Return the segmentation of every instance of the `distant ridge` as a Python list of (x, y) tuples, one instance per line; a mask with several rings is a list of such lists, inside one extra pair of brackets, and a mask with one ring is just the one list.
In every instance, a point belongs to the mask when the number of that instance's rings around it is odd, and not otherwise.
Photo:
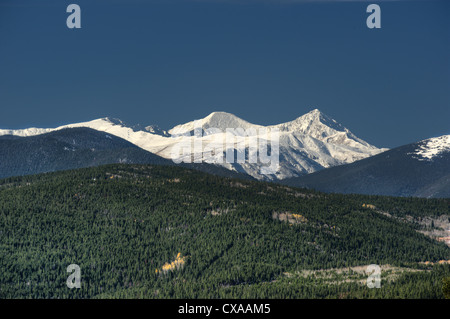
[[(117, 163), (134, 164), (175, 165), (173, 161), (166, 159), (144, 150), (123, 139), (107, 133), (83, 127), (67, 128), (39, 135), (22, 137), (10, 135), (0, 136), (0, 178), (26, 175), (81, 168)], [(209, 164), (182, 164), (182, 166), (221, 176), (245, 179), (252, 179), (248, 175), (230, 171), (224, 168)]]
[[(277, 180), (304, 175), (326, 168), (353, 162), (387, 150), (373, 146), (357, 137), (346, 128), (315, 108), (310, 112), (290, 122), (268, 126), (253, 124), (227, 112), (213, 112), (204, 118), (178, 125), (167, 131), (163, 130), (155, 125), (143, 126), (139, 125), (129, 126), (120, 120), (107, 117), (86, 122), (70, 124), (54, 128), (32, 128), (20, 130), (0, 130), (0, 135), (33, 136), (69, 128), (85, 127), (110, 134), (123, 139), (145, 150), (169, 160), (174, 159), (173, 150), (186, 134), (192, 136), (193, 140), (201, 140), (201, 145), (218, 145), (223, 144), (227, 128), (240, 128), (246, 130), (250, 129), (259, 130), (263, 128), (280, 130), (279, 143), (280, 148), (279, 161), (279, 169), (274, 173), (265, 173), (260, 169), (267, 164), (257, 163), (229, 163), (224, 161), (216, 164), (220, 165), (231, 171), (244, 173), (261, 180)], [(195, 149), (187, 157), (179, 158), (179, 161), (207, 156), (202, 149), (198, 154)], [(202, 129), (202, 136), (193, 136), (196, 123), (201, 123)], [(253, 140), (266, 138), (258, 132), (253, 136)], [(235, 151), (242, 146), (235, 144)], [(240, 132), (233, 132), (234, 136)], [(217, 129), (215, 131), (209, 130), (213, 128)]]
[(450, 198), (450, 135), (429, 139), (395, 148), (378, 155), (348, 164), (330, 168), (301, 177), (287, 179), (281, 182), (291, 186), (306, 187), (326, 192), (341, 193), (352, 193), (378, 195)]

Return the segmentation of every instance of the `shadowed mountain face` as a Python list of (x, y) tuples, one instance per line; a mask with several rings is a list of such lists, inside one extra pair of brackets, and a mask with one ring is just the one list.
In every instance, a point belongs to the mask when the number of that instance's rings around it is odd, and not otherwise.
[(112, 163), (140, 163), (169, 164), (170, 161), (140, 149), (134, 145), (124, 140), (108, 134), (87, 128), (71, 128), (40, 135), (27, 137), (5, 136), (0, 136), (0, 177), (23, 175), (93, 166)]
[(302, 177), (286, 179), (282, 183), (293, 186), (306, 187), (328, 192), (339, 193), (353, 193), (377, 195), (429, 197), (450, 197), (450, 153), (447, 149), (447, 137), (443, 136), (399, 147), (371, 157), (353, 163), (330, 168), (311, 174)]
[[(79, 168), (118, 163), (168, 165), (176, 165), (171, 161), (146, 151), (123, 139), (107, 133), (88, 128), (67, 128), (52, 132), (35, 136), (21, 137), (8, 135), (0, 136), (0, 178)], [(221, 176), (249, 178), (249, 176), (230, 171), (224, 168), (206, 164), (187, 164), (183, 167), (192, 168)]]

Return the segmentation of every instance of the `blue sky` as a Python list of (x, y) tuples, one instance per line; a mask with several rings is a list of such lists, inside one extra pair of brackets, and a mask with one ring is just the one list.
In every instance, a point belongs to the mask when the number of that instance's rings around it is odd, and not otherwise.
[[(107, 116), (116, 117), (133, 124), (157, 124), (166, 130), (177, 124), (204, 117), (214, 111), (227, 111), (256, 124), (273, 124), (290, 121), (316, 107), (347, 127), (358, 136), (379, 147), (394, 147), (426, 138), (450, 133), (450, 1), (311, 1), (291, 0), (273, 1), (167, 0), (163, 1), (79, 0), (0, 0), (0, 128), (50, 127)], [(66, 27), (66, 8), (71, 2), (81, 6), (81, 29), (71, 30)], [(381, 8), (382, 29), (368, 29), (366, 25), (368, 3), (378, 3)]]

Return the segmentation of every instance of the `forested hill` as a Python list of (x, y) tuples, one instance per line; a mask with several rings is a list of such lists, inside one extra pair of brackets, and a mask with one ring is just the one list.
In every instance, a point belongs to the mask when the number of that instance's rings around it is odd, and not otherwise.
[(398, 147), (382, 153), (349, 164), (332, 167), (310, 174), (299, 177), (284, 179), (281, 183), (291, 186), (306, 187), (326, 192), (334, 192), (347, 194), (351, 193), (394, 196), (436, 198), (450, 198), (450, 136), (442, 136)]
[[(14, 176), (29, 175), (48, 172), (96, 166), (116, 163), (166, 165), (176, 165), (172, 160), (160, 157), (116, 136), (85, 127), (67, 128), (56, 131), (38, 135), (23, 137), (7, 135), (0, 136), (0, 178)], [(254, 179), (249, 175), (229, 170), (221, 166), (204, 163), (181, 163), (180, 166), (191, 168), (220, 176), (248, 179)]]
[[(440, 281), (449, 274), (449, 265), (423, 266), (420, 262), (437, 262), (450, 259), (450, 248), (443, 243), (424, 235), (421, 222), (424, 218), (435, 220), (450, 217), (450, 201), (446, 199), (421, 199), (372, 196), (327, 194), (275, 184), (218, 177), (197, 171), (173, 166), (132, 165), (118, 164), (0, 180), (0, 298), (91, 298), (114, 297), (141, 298), (200, 298), (233, 297), (248, 298), (398, 297), (441, 298)], [(367, 288), (359, 282), (365, 278), (355, 273), (349, 274), (352, 279), (337, 277), (320, 279), (320, 271), (375, 264), (412, 271), (396, 275), (394, 283), (383, 282), (384, 290)], [(81, 289), (67, 289), (66, 282), (68, 275), (66, 269), (72, 263), (81, 267)]]

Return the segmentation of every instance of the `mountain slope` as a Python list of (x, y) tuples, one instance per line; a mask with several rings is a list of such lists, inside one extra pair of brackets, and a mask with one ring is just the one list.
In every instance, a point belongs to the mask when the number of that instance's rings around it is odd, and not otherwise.
[(111, 163), (139, 163), (168, 164), (169, 161), (153, 154), (145, 151), (126, 141), (115, 136), (87, 128), (74, 128), (70, 129), (64, 129), (40, 135), (24, 137), (10, 136), (0, 136), (0, 177), (30, 174), (101, 165)]
[[(125, 140), (110, 134), (83, 127), (78, 128), (67, 128), (39, 135), (23, 137), (8, 135), (0, 136), (0, 178), (12, 176), (25, 175), (109, 164), (117, 163), (140, 164), (176, 165), (171, 161), (144, 150)], [(247, 179), (251, 177), (242, 174), (234, 173), (221, 167), (207, 164), (183, 164), (187, 167), (222, 176), (243, 178)]]
[[(278, 125), (264, 126), (252, 124), (226, 112), (215, 112), (196, 122), (193, 121), (176, 127), (169, 131), (172, 135), (179, 136), (186, 134), (190, 136), (195, 135), (194, 124), (201, 125), (202, 130), (197, 131), (198, 137), (193, 137), (193, 144), (197, 140), (201, 140), (204, 145), (211, 145), (218, 148), (228, 136), (224, 131), (228, 128), (241, 128), (250, 132), (248, 138), (244, 138), (242, 131), (236, 130), (231, 132), (237, 140), (235, 149), (246, 147), (251, 143), (257, 144), (260, 139), (267, 139), (271, 137), (264, 130), (271, 131), (275, 129), (279, 131), (279, 168), (276, 174), (264, 174), (260, 168), (265, 166), (259, 162), (255, 164), (247, 162), (221, 163), (227, 168), (245, 172), (258, 179), (272, 180), (283, 179), (287, 177), (299, 176), (329, 167), (351, 162), (377, 154), (387, 149), (379, 149), (358, 138), (347, 129), (320, 111), (316, 109), (292, 121)], [(194, 153), (194, 157), (205, 157), (205, 153)], [(214, 132), (210, 128), (217, 128), (219, 132)], [(205, 158), (211, 158), (208, 153)], [(158, 152), (164, 157), (168, 156)]]
[[(358, 138), (347, 129), (332, 119), (316, 109), (290, 122), (269, 126), (263, 126), (250, 123), (232, 114), (224, 112), (214, 112), (202, 119), (178, 125), (167, 132), (156, 126), (128, 126), (118, 119), (104, 118), (87, 122), (71, 124), (52, 129), (44, 129), (32, 128), (21, 130), (0, 130), (0, 135), (33, 136), (39, 134), (60, 130), (65, 128), (86, 127), (111, 134), (124, 139), (143, 149), (165, 158), (181, 162), (199, 162), (214, 163), (236, 172), (246, 173), (257, 179), (268, 180), (276, 180), (303, 175), (326, 168), (351, 162), (377, 154), (385, 150), (377, 148)], [(261, 158), (254, 162), (249, 161), (249, 145), (257, 145), (262, 141), (267, 141), (272, 136), (267, 132), (279, 130), (279, 166), (276, 172), (265, 170), (270, 164), (265, 163)], [(179, 152), (179, 145), (201, 145), (200, 148), (191, 147), (191, 149), (184, 152)], [(236, 155), (240, 152), (245, 152), (245, 161), (239, 163)], [(229, 150), (234, 162), (226, 159), (226, 150)], [(225, 144), (229, 139), (231, 144)]]
[(435, 197), (450, 197), (450, 135), (429, 139), (396, 148), (363, 160), (349, 164), (330, 168), (308, 175), (296, 178), (285, 179), (282, 183), (293, 186), (307, 187), (327, 192), (349, 193), (400, 196)]
[[(174, 166), (128, 165), (116, 164), (31, 176), (0, 179), (0, 263), (2, 271), (0, 297), (7, 298), (279, 298), (337, 298), (349, 293), (367, 296), (370, 291), (381, 290), (379, 297), (419, 297), (424, 295), (424, 285), (432, 285), (439, 293), (440, 289), (431, 275), (430, 266), (421, 266), (420, 262), (450, 260), (450, 247), (419, 232), (417, 220), (448, 218), (450, 211), (447, 199), (414, 199), (326, 194), (269, 183), (228, 179)], [(382, 289), (368, 289), (362, 273), (349, 279), (342, 273), (336, 274), (337, 268), (363, 267), (371, 264), (383, 266)], [(406, 287), (400, 290), (390, 282), (389, 273), (383, 270), (388, 265), (423, 274), (420, 287)], [(81, 289), (67, 289), (66, 282), (68, 275), (67, 266), (74, 263), (81, 267), (82, 283)], [(362, 207), (362, 203), (371, 203), (388, 214)], [(178, 268), (168, 269), (172, 262), (180, 259), (185, 262)], [(443, 264), (435, 268), (448, 272), (450, 266)], [(418, 283), (416, 277), (405, 282)], [(435, 292), (427, 297), (439, 297)]]

